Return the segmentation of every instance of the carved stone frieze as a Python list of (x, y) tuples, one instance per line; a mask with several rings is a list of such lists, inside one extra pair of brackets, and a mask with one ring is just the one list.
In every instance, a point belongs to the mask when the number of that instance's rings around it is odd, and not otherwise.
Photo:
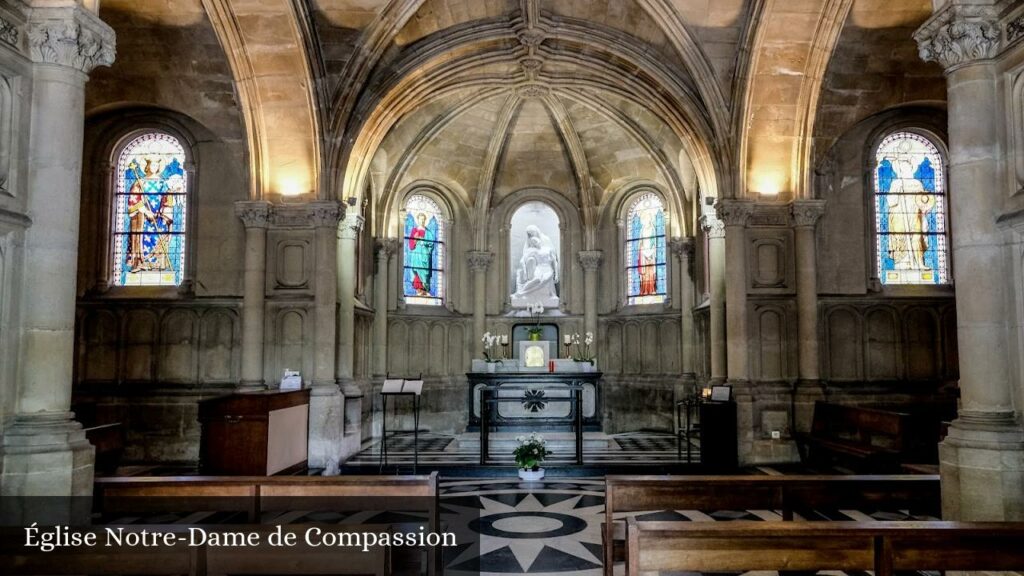
[(700, 223), (701, 227), (707, 234), (709, 238), (724, 238), (725, 234), (725, 224), (712, 214), (705, 214), (700, 217)]
[(467, 262), (470, 269), (476, 272), (485, 272), (493, 261), (494, 255), (493, 253), (485, 251), (477, 251), (476, 250), (467, 252)]
[(355, 214), (347, 214), (338, 222), (338, 238), (344, 240), (355, 240), (362, 229), (365, 220), (361, 215)]
[(1006, 25), (1006, 35), (1008, 44), (1012, 44), (1023, 38), (1024, 38), (1024, 13), (1021, 13), (1014, 18), (1008, 21)]
[(692, 237), (672, 237), (668, 243), (669, 247), (681, 262), (685, 262), (691, 260), (694, 254), (695, 248), (695, 239)]
[(757, 205), (748, 222), (748, 225), (754, 227), (789, 227), (791, 223), (791, 215), (788, 205), (761, 204)]
[(998, 51), (1001, 36), (997, 15), (991, 7), (981, 6), (955, 5), (951, 4), (939, 11), (915, 32), (914, 37), (918, 44), (920, 57), (926, 61), (935, 61), (948, 70), (976, 61), (994, 57)]
[(385, 262), (391, 258), (398, 251), (400, 242), (397, 238), (378, 238), (375, 243), (375, 248), (377, 259)]
[(591, 250), (587, 251), (580, 251), (578, 254), (579, 261), (584, 270), (597, 270), (600, 268), (603, 258), (603, 252), (596, 250)]
[(720, 200), (716, 205), (716, 212), (718, 219), (722, 221), (725, 226), (746, 226), (751, 216), (754, 212), (756, 206), (753, 202), (741, 200)]
[(261, 201), (239, 201), (235, 203), (235, 213), (243, 222), (246, 228), (267, 228), (270, 222), (271, 216), (273, 211), (269, 202)]
[(309, 217), (312, 224), (316, 227), (335, 227), (340, 218), (344, 217), (345, 207), (341, 203), (334, 201), (329, 201), (325, 202), (313, 202), (308, 205)]
[(826, 203), (822, 200), (797, 200), (792, 203), (791, 208), (791, 212), (794, 226), (799, 227), (814, 227), (820, 218), (825, 212)]
[(20, 36), (20, 31), (17, 25), (1, 16), (0, 17), (0, 41), (18, 48)]
[(33, 10), (27, 28), (29, 54), (33, 61), (40, 63), (54, 64), (73, 68), (87, 74), (97, 67), (112, 65), (116, 56), (114, 31), (91, 12), (79, 7), (73, 8), (37, 8)]

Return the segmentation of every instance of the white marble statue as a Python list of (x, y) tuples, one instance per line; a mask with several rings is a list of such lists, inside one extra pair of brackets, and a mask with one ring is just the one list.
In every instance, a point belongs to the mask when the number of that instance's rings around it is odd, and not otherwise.
[(556, 291), (559, 265), (557, 251), (550, 239), (536, 225), (528, 225), (526, 229), (526, 235), (522, 255), (515, 272), (516, 280), (516, 290), (511, 296), (511, 306), (518, 308), (539, 304), (546, 308), (556, 308), (559, 304), (559, 298)]

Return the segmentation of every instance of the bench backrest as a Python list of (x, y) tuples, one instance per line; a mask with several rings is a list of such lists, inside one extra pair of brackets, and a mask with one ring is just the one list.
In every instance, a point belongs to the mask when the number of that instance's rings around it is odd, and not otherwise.
[(635, 576), (644, 571), (693, 571), (698, 572), (770, 570), (874, 570), (877, 576), (891, 576), (893, 570), (1015, 570), (1024, 568), (1024, 523), (882, 522), (803, 522), (771, 523), (744, 521), (721, 523), (684, 522), (639, 522), (631, 518), (627, 523), (627, 576)]
[(908, 440), (907, 436), (912, 432), (912, 415), (905, 413), (864, 407), (840, 405), (821, 401), (816, 401), (815, 406), (811, 433), (815, 436), (859, 441), (865, 444), (883, 443), (889, 448), (900, 450)]

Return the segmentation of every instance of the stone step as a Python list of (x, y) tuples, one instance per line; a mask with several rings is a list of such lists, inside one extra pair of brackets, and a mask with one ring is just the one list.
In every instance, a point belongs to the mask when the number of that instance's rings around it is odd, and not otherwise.
[[(490, 440), (489, 451), (492, 455), (496, 454), (511, 453), (519, 443), (516, 438), (525, 433), (501, 433), (490, 433)], [(542, 435), (547, 442), (548, 449), (557, 453), (570, 453), (575, 451), (575, 436), (571, 433), (546, 433)], [(583, 449), (587, 451), (606, 450), (616, 450), (620, 448), (610, 436), (600, 433), (586, 432), (583, 439)], [(458, 451), (478, 452), (480, 447), (480, 433), (465, 433), (457, 436), (453, 448)]]

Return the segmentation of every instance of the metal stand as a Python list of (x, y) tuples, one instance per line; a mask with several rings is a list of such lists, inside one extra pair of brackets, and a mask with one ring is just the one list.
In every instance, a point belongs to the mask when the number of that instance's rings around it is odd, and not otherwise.
[(383, 473), (384, 467), (388, 465), (387, 430), (387, 402), (389, 397), (403, 397), (407, 396), (412, 397), (413, 406), (414, 426), (413, 434), (414, 438), (414, 457), (413, 474), (417, 474), (418, 462), (418, 441), (419, 419), (419, 398), (420, 394), (411, 392), (387, 392), (381, 391), (380, 393), (382, 400), (382, 434), (381, 447), (379, 459), (379, 471)]
[(677, 444), (677, 459), (682, 460), (682, 448), (684, 441), (686, 448), (686, 461), (688, 464), (692, 462), (691, 452), (692, 448), (690, 440), (692, 432), (692, 415), (701, 403), (701, 398), (697, 394), (676, 402), (676, 420), (677, 428), (676, 432)]

